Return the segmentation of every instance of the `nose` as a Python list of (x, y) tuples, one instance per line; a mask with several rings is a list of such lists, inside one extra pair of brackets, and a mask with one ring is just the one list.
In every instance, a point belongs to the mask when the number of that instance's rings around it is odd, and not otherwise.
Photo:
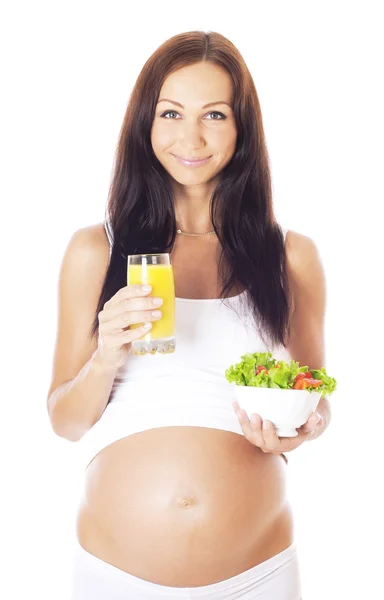
[(182, 144), (180, 145), (186, 149), (199, 149), (205, 147), (204, 137), (202, 134), (201, 124), (196, 124), (196, 122), (191, 121), (185, 121), (183, 125), (180, 129), (180, 133)]

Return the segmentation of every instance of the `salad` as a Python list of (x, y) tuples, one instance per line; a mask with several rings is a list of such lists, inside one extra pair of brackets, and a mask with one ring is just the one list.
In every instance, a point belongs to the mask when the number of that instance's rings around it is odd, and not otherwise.
[(321, 396), (330, 395), (335, 391), (337, 383), (336, 380), (328, 375), (325, 368), (309, 370), (308, 366), (300, 366), (298, 362), (292, 360), (288, 363), (282, 360), (278, 361), (272, 357), (271, 352), (266, 353), (247, 353), (241, 357), (241, 362), (230, 366), (225, 372), (225, 376), (228, 382), (241, 386), (303, 390), (320, 392)]

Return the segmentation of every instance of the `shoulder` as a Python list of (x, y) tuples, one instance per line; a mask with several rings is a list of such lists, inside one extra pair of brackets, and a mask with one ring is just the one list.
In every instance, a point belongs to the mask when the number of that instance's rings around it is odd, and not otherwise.
[(316, 306), (318, 311), (322, 312), (324, 308), (326, 292), (326, 282), (324, 269), (318, 248), (314, 241), (310, 237), (294, 231), (288, 230), (286, 237), (286, 254), (287, 272), (294, 308), (308, 306), (306, 307)]
[(71, 240), (72, 245), (84, 251), (101, 251), (107, 249), (109, 253), (109, 243), (103, 223), (98, 223), (76, 230), (73, 234)]
[(103, 223), (98, 223), (76, 230), (73, 234), (67, 246), (64, 259), (65, 263), (72, 262), (87, 267), (99, 266), (100, 270), (104, 270), (108, 265), (110, 254), (110, 248)]
[(318, 248), (312, 238), (301, 233), (291, 230), (287, 230), (285, 246), (286, 250), (287, 265), (289, 270), (299, 273), (303, 271), (304, 268), (320, 263), (321, 261)]

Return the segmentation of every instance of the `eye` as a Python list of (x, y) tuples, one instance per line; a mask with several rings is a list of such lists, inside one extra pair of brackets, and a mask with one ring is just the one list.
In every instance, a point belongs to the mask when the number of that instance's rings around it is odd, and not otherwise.
[(216, 114), (221, 116), (221, 118), (219, 119), (210, 119), (213, 120), (222, 120), (227, 118), (224, 114), (218, 111), (213, 111), (207, 114)]
[(177, 112), (172, 110), (167, 110), (169, 111), (166, 111), (162, 114), (160, 116), (165, 118), (166, 115), (171, 114), (178, 114)]
[[(220, 118), (212, 118), (208, 120), (223, 120), (227, 118), (224, 114), (218, 111), (211, 111), (211, 112), (207, 114), (211, 115), (213, 114), (220, 115)], [(166, 118), (166, 115), (171, 114), (180, 114), (176, 111), (172, 110), (167, 110), (169, 111), (166, 111), (160, 115), (162, 118)], [(176, 120), (172, 118), (170, 119), (167, 120)]]

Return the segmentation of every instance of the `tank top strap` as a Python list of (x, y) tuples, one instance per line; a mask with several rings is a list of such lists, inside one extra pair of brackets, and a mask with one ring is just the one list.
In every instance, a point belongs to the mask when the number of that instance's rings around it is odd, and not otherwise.
[(284, 239), (284, 242), (285, 244), (286, 236), (288, 229), (286, 229), (282, 227), (281, 227)]

